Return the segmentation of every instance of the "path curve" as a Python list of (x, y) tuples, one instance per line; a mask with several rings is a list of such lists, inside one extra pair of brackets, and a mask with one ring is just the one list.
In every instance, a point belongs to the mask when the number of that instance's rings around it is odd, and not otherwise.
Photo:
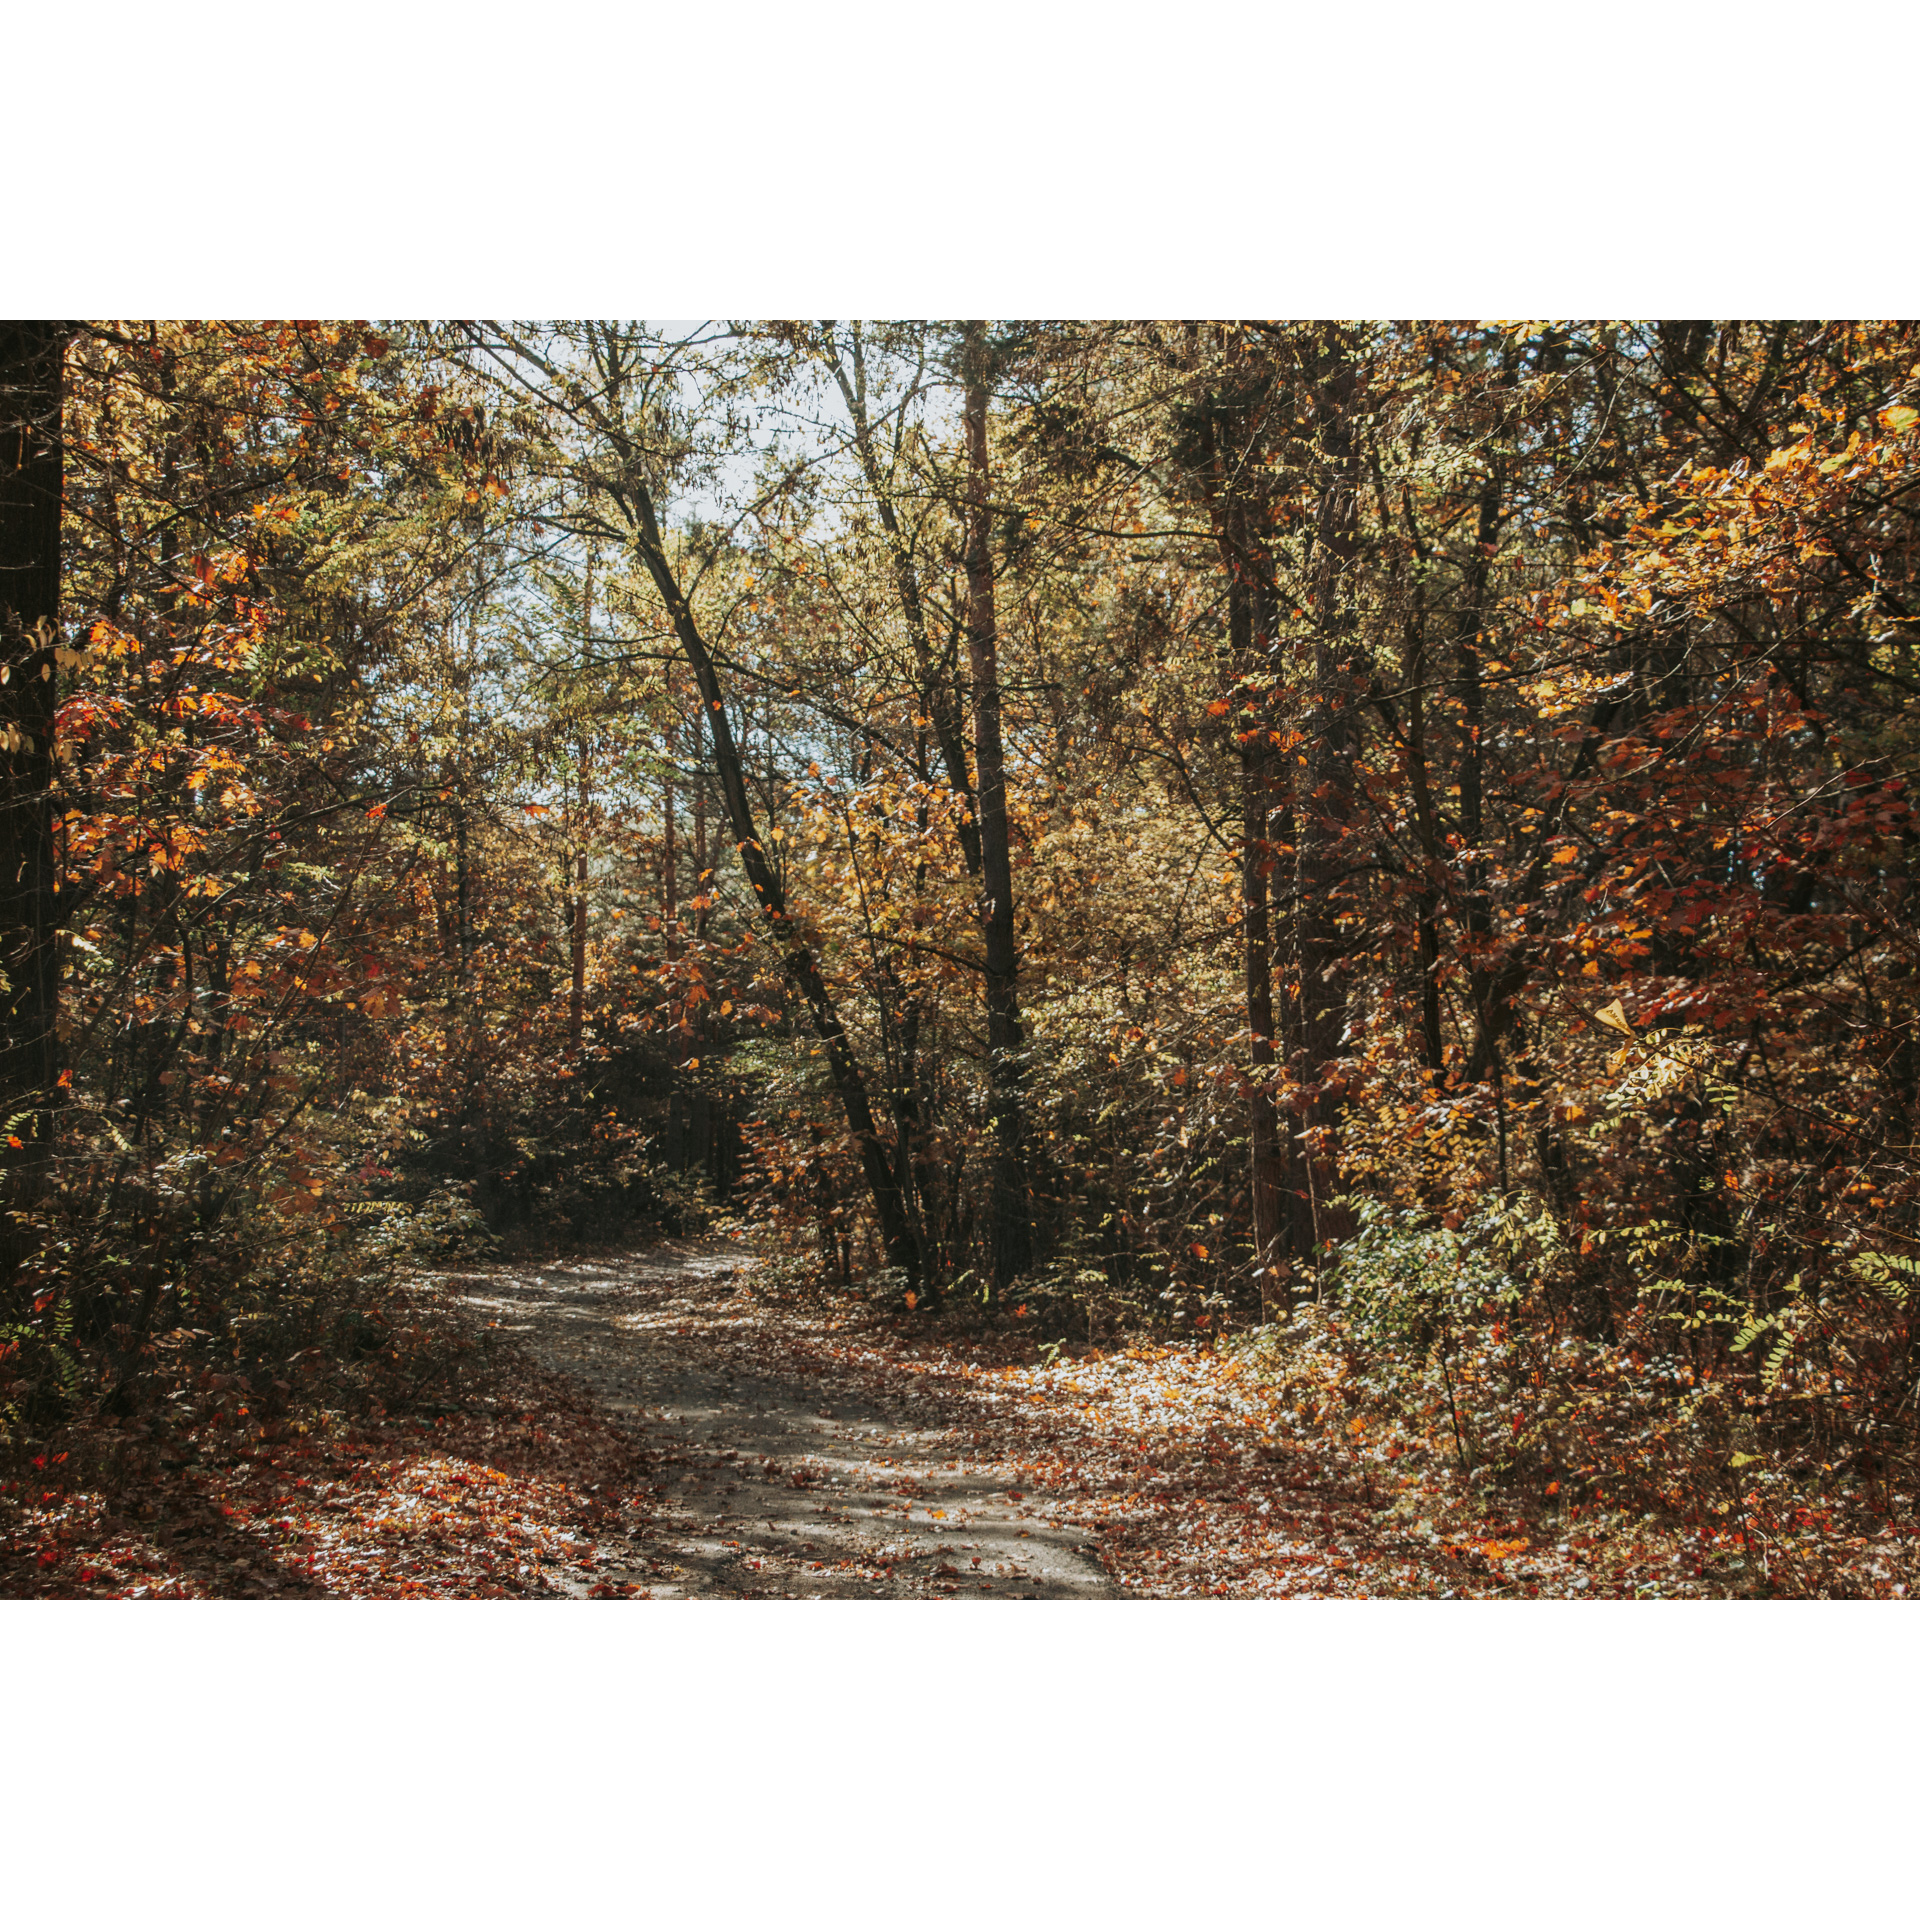
[[(784, 1597), (1077, 1599), (1122, 1597), (1085, 1530), (1054, 1518), (1044, 1494), (975, 1453), (964, 1471), (956, 1457), (961, 1409), (874, 1354), (868, 1366), (837, 1365), (802, 1342), (775, 1344), (765, 1338), (766, 1307), (754, 1298), (755, 1266), (728, 1249), (667, 1244), (639, 1252), (454, 1276), (465, 1304), (539, 1363), (574, 1379), (637, 1445), (654, 1503), (590, 1576), (662, 1598)], [(586, 1591), (587, 1575), (560, 1582)]]

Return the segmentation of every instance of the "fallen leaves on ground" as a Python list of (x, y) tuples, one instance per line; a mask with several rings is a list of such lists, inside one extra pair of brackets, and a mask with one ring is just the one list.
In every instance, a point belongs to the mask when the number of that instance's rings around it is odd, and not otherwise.
[[(1818, 1550), (1825, 1591), (1903, 1598), (1920, 1578), (1920, 1530), (1905, 1522), (1868, 1534), (1833, 1526), (1836, 1509), (1811, 1500), (1798, 1516), (1807, 1538), (1760, 1532), (1734, 1514), (1718, 1529), (1676, 1528), (1646, 1516), (1506, 1505), (1443, 1474), (1405, 1474), (1370, 1441), (1363, 1421), (1300, 1433), (1255, 1366), (1198, 1346), (1148, 1343), (1072, 1354), (1018, 1331), (969, 1329), (933, 1315), (894, 1316), (852, 1297), (741, 1286), (733, 1273), (688, 1267), (650, 1288), (649, 1308), (720, 1363), (807, 1387), (829, 1406), (836, 1395), (888, 1402), (939, 1437), (947, 1469), (1000, 1484), (1037, 1531), (1078, 1523), (1098, 1538), (1100, 1562), (1125, 1593), (1142, 1597), (1643, 1597), (1776, 1591), (1783, 1563)], [(382, 1412), (199, 1435), (195, 1455), (82, 1487), (71, 1480), (73, 1446), (35, 1456), (0, 1492), (9, 1509), (0, 1554), (0, 1593), (9, 1596), (622, 1596), (647, 1590), (618, 1576), (660, 1519), (648, 1461), (580, 1389), (509, 1351), (463, 1373), (460, 1405), (430, 1417)], [(954, 1592), (997, 1569), (947, 1558), (928, 1569), (934, 1592)], [(918, 1490), (913, 1473), (876, 1458), (906, 1500)], [(465, 1282), (443, 1275), (430, 1282), (443, 1305)]]
[(193, 1456), (168, 1465), (135, 1448), (133, 1467), (78, 1488), (64, 1479), (74, 1453), (28, 1457), (23, 1474), (0, 1489), (8, 1513), (0, 1537), (0, 1597), (613, 1597), (628, 1590), (597, 1575), (608, 1546), (649, 1498), (632, 1487), (631, 1449), (617, 1431), (564, 1383), (508, 1355), (487, 1367), (482, 1397), (458, 1411), (417, 1418), (384, 1412), (198, 1435)]

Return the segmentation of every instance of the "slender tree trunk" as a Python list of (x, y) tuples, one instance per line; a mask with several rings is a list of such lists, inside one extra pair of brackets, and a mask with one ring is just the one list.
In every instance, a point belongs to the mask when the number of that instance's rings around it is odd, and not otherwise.
[(672, 768), (672, 757), (677, 748), (678, 728), (669, 728), (665, 739), (668, 767), (663, 779), (662, 916), (665, 958), (670, 964), (679, 957), (677, 916), (679, 911), (677, 818), (675, 783)]
[(683, 984), (673, 980), (673, 967), (679, 956), (677, 920), (679, 910), (677, 825), (673, 756), (677, 748), (677, 729), (669, 726), (664, 737), (667, 770), (662, 782), (662, 911), (663, 957), (669, 997), (678, 989), (683, 993), (681, 1014), (668, 1035), (667, 1051), (670, 1069), (668, 1120), (669, 1160), (676, 1170), (684, 1170), (687, 1163), (688, 1098), (683, 1087), (684, 1064), (691, 1055), (689, 1028), (690, 1015), (685, 1003)]
[[(577, 1054), (583, 1042), (588, 921), (587, 903), (588, 873), (587, 817), (590, 800), (590, 751), (583, 732), (577, 747), (577, 807), (574, 824), (573, 891), (569, 912), (570, 934), (571, 985), (569, 1001), (569, 1050)], [(583, 594), (582, 668), (591, 666), (592, 577), (593, 553), (589, 545), (584, 573)]]
[(632, 519), (636, 552), (659, 593), (700, 693), (728, 818), (745, 875), (758, 900), (764, 924), (780, 948), (788, 977), (808, 1008), (861, 1160), (879, 1223), (886, 1260), (914, 1286), (921, 1284), (921, 1259), (889, 1153), (878, 1133), (860, 1066), (809, 944), (792, 922), (779, 879), (763, 850), (715, 664), (693, 611), (668, 559), (649, 488), (632, 470), (618, 486), (618, 498)]
[(1465, 844), (1465, 918), (1469, 941), (1469, 987), (1476, 1020), (1475, 1041), (1465, 1070), (1470, 1080), (1494, 1080), (1504, 1164), (1504, 1088), (1498, 1037), (1505, 1011), (1500, 1005), (1502, 968), (1491, 948), (1493, 922), (1483, 847), (1484, 819), (1483, 737), (1486, 717), (1482, 645), (1492, 556), (1498, 539), (1504, 493), (1503, 478), (1497, 463), (1482, 486), (1478, 509), (1475, 549), (1466, 571), (1466, 591), (1456, 646), (1457, 684), (1465, 729), (1460, 773), (1461, 829)]
[(21, 1213), (38, 1199), (48, 1175), (58, 1094), (57, 867), (52, 796), (55, 651), (59, 619), (63, 467), (63, 360), (67, 329), (57, 322), (0, 322), (0, 664), (6, 669), (0, 692), (0, 975), (0, 1258), (11, 1273), (28, 1257), (31, 1240)]
[(1305, 791), (1300, 800), (1297, 905), (1303, 1085), (1309, 1092), (1308, 1116), (1315, 1135), (1306, 1152), (1314, 1243), (1325, 1244), (1335, 1232), (1333, 1137), (1340, 1095), (1327, 1083), (1343, 1043), (1346, 1007), (1339, 971), (1342, 959), (1335, 893), (1346, 856), (1344, 837), (1351, 815), (1358, 675), (1352, 606), (1358, 499), (1352, 418), (1358, 374), (1342, 333), (1329, 329), (1318, 395), (1321, 475), (1315, 529), (1314, 615), (1311, 663), (1315, 726), (1309, 745)]
[(469, 832), (465, 797), (457, 794), (452, 807), (455, 848), (455, 997), (463, 1014), (469, 1011), (471, 960), (473, 948)]
[(1422, 878), (1416, 894), (1417, 946), (1421, 983), (1421, 1027), (1423, 1058), (1430, 1073), (1439, 1074), (1444, 1064), (1440, 975), (1439, 920), (1445, 860), (1438, 817), (1432, 794), (1426, 739), (1427, 596), (1424, 575), (1430, 552), (1416, 525), (1410, 499), (1405, 502), (1406, 525), (1422, 570), (1415, 582), (1403, 637), (1402, 680), (1406, 690), (1406, 776), (1413, 805), (1422, 863)]
[(694, 934), (697, 942), (705, 942), (711, 894), (711, 872), (709, 858), (705, 740), (706, 736), (697, 703), (692, 728), (692, 745), (695, 767), (693, 820), (696, 874), (696, 903), (694, 911)]
[(852, 327), (852, 377), (829, 339), (830, 363), (853, 425), (856, 451), (887, 542), (896, 591), (919, 672), (923, 700), (950, 787), (964, 804), (957, 830), (968, 873), (978, 879), (982, 871), (979, 810), (969, 773), (958, 699), (945, 668), (935, 662), (923, 598), (911, 548), (900, 523), (890, 485), (881, 468), (868, 408), (864, 350), (860, 326)]
[(986, 965), (990, 1088), (989, 1123), (993, 1133), (991, 1255), (996, 1296), (1032, 1263), (1031, 1191), (1028, 1179), (1022, 1105), (1023, 1039), (1018, 1002), (1018, 967), (997, 652), (997, 628), (990, 537), (990, 481), (987, 434), (989, 364), (984, 322), (969, 321), (964, 335), (965, 427), (968, 462), (967, 535), (968, 623), (982, 871), (980, 909)]
[(1290, 1143), (1281, 1125), (1274, 1084), (1277, 1056), (1273, 978), (1275, 954), (1270, 879), (1274, 868), (1273, 821), (1278, 793), (1271, 736), (1276, 619), (1271, 550), (1262, 533), (1259, 442), (1273, 396), (1266, 368), (1237, 363), (1232, 342), (1223, 339), (1217, 387), (1197, 415), (1199, 476), (1227, 580), (1229, 719), (1239, 747), (1241, 811), (1240, 868), (1244, 994), (1250, 1042), (1249, 1163), (1253, 1263), (1264, 1307), (1286, 1313), (1290, 1291), (1286, 1264)]
[[(1273, 789), (1268, 715), (1263, 698), (1255, 714), (1237, 713), (1231, 723), (1243, 732), (1241, 881), (1245, 991), (1253, 1085), (1250, 1098), (1250, 1181), (1255, 1265), (1264, 1305), (1285, 1313), (1289, 1294), (1279, 1268), (1285, 1219), (1284, 1154), (1272, 1083), (1276, 1064), (1269, 878), (1273, 867), (1270, 836)], [(1251, 573), (1251, 554), (1241, 525), (1229, 591), (1229, 624), (1239, 692), (1271, 668), (1260, 656), (1271, 643), (1271, 624), (1255, 617), (1269, 602)], [(1246, 510), (1242, 506), (1233, 517), (1243, 523)]]
[(587, 879), (587, 856), (584, 848), (575, 855), (574, 891), (570, 918), (571, 978), (569, 1001), (569, 1047), (577, 1053), (583, 1042), (587, 937), (588, 931), (586, 891)]

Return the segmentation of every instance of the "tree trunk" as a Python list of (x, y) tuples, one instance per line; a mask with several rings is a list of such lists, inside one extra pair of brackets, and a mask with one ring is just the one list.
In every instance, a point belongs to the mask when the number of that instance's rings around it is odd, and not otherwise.
[[(1216, 379), (1194, 414), (1198, 478), (1227, 582), (1228, 648), (1227, 721), (1238, 747), (1241, 813), (1239, 864), (1244, 997), (1249, 1037), (1249, 1185), (1253, 1266), (1265, 1307), (1286, 1313), (1290, 1294), (1288, 1201), (1290, 1148), (1276, 1101), (1275, 944), (1270, 880), (1274, 867), (1274, 817), (1283, 798), (1272, 743), (1277, 618), (1273, 555), (1267, 535), (1272, 509), (1265, 445), (1276, 401), (1270, 365), (1244, 357), (1230, 329), (1219, 329)], [(1187, 338), (1197, 346), (1201, 329), (1190, 325)]]
[(968, 461), (967, 532), (968, 623), (981, 862), (980, 917), (985, 951), (989, 1049), (989, 1124), (993, 1135), (990, 1252), (996, 1297), (1032, 1264), (1032, 1224), (1022, 1107), (1023, 1037), (1019, 1014), (1016, 943), (997, 652), (997, 628), (991, 553), (987, 429), (989, 361), (983, 321), (968, 321), (964, 334), (965, 428)]
[(693, 822), (696, 875), (696, 892), (694, 912), (694, 933), (696, 942), (703, 943), (706, 939), (711, 891), (711, 875), (709, 861), (707, 790), (705, 771), (704, 733), (697, 702), (692, 727), (693, 764), (695, 769)]
[(677, 749), (677, 728), (669, 726), (664, 733), (666, 769), (662, 785), (662, 892), (663, 969), (669, 1008), (676, 990), (681, 994), (681, 1012), (666, 1038), (670, 1076), (667, 1125), (670, 1164), (683, 1171), (688, 1163), (689, 1100), (683, 1085), (684, 1064), (691, 1056), (690, 1013), (686, 1003), (684, 983), (674, 979), (674, 966), (679, 957), (678, 928), (678, 850), (673, 757)]
[(677, 748), (678, 727), (671, 727), (666, 731), (665, 742), (668, 764), (662, 785), (663, 831), (662, 856), (662, 925), (665, 960), (670, 964), (679, 958), (677, 915), (679, 910), (677, 813), (672, 758)]
[(1460, 617), (1456, 651), (1458, 691), (1465, 728), (1460, 775), (1461, 832), (1465, 843), (1465, 922), (1470, 944), (1469, 991), (1476, 1022), (1475, 1039), (1465, 1072), (1470, 1080), (1494, 1079), (1499, 1100), (1504, 1101), (1498, 1039), (1504, 1008), (1500, 1007), (1502, 966), (1491, 950), (1492, 915), (1488, 886), (1488, 865), (1482, 846), (1484, 831), (1483, 733), (1485, 722), (1485, 692), (1482, 651), (1486, 601), (1503, 500), (1503, 477), (1497, 463), (1483, 484), (1478, 505), (1475, 550), (1466, 570), (1466, 596)]
[(921, 1259), (886, 1145), (880, 1140), (860, 1066), (809, 945), (790, 919), (782, 887), (759, 838), (738, 749), (724, 705), (717, 671), (698, 623), (668, 559), (649, 488), (632, 470), (617, 485), (618, 498), (631, 517), (636, 551), (660, 595), (701, 696), (726, 810), (743, 869), (758, 899), (765, 926), (780, 946), (786, 973), (808, 1007), (860, 1157), (878, 1219), (887, 1260), (913, 1287), (921, 1284)]
[(1329, 329), (1318, 395), (1321, 476), (1315, 528), (1314, 610), (1311, 669), (1316, 725), (1309, 747), (1305, 789), (1298, 806), (1298, 978), (1302, 1033), (1301, 1084), (1309, 1093), (1308, 1118), (1315, 1137), (1307, 1143), (1307, 1191), (1315, 1246), (1328, 1242), (1337, 1231), (1332, 1205), (1335, 1175), (1333, 1131), (1337, 1124), (1339, 1091), (1328, 1082), (1342, 1046), (1346, 1008), (1339, 968), (1343, 959), (1334, 893), (1346, 858), (1345, 835), (1351, 816), (1358, 683), (1351, 578), (1356, 547), (1357, 495), (1352, 417), (1358, 374), (1341, 332)]
[[(1250, 1095), (1250, 1177), (1254, 1263), (1264, 1305), (1286, 1313), (1289, 1292), (1279, 1266), (1285, 1219), (1285, 1157), (1274, 1098), (1275, 1044), (1269, 875), (1271, 871), (1272, 756), (1265, 698), (1252, 716), (1237, 711), (1231, 722), (1243, 733), (1241, 871), (1244, 976), (1253, 1084)], [(1272, 645), (1271, 620), (1257, 617), (1270, 609), (1270, 597), (1255, 578), (1242, 505), (1231, 515), (1234, 575), (1229, 584), (1229, 624), (1238, 693), (1271, 669), (1262, 656)]]
[(951, 790), (962, 800), (964, 810), (958, 824), (958, 835), (969, 874), (978, 879), (982, 871), (978, 806), (969, 774), (957, 698), (944, 666), (936, 663), (928, 630), (925, 604), (909, 543), (899, 521), (890, 485), (881, 470), (868, 410), (864, 350), (858, 323), (852, 329), (852, 377), (848, 374), (829, 338), (830, 364), (853, 425), (856, 451), (887, 542), (896, 592), (915, 655), (925, 707)]
[(59, 613), (63, 476), (63, 360), (67, 329), (57, 322), (0, 322), (0, 663), (6, 670), (0, 693), (0, 1007), (0, 1261), (17, 1273), (32, 1243), (22, 1214), (42, 1193), (51, 1157), (58, 1084), (57, 870), (52, 796), (56, 645)]
[[(590, 797), (590, 752), (583, 733), (577, 747), (577, 810), (574, 824), (573, 893), (569, 911), (571, 979), (569, 1003), (569, 1051), (577, 1055), (583, 1042), (588, 915), (587, 906), (588, 868), (587, 819)], [(583, 594), (582, 667), (591, 664), (592, 550), (589, 545), (584, 573)]]

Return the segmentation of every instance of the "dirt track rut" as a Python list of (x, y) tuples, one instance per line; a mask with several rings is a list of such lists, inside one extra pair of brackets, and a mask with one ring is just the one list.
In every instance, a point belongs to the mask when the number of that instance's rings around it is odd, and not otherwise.
[[(961, 1465), (963, 1407), (920, 1388), (911, 1375), (873, 1355), (851, 1360), (823, 1337), (784, 1339), (737, 1255), (711, 1249), (663, 1246), (641, 1253), (460, 1276), (462, 1298), (538, 1362), (575, 1379), (637, 1442), (657, 1504), (644, 1512), (591, 1579), (632, 1585), (659, 1598), (775, 1597), (1079, 1599), (1121, 1597), (1084, 1530), (1053, 1520), (1044, 1499), (972, 1443)], [(561, 1584), (586, 1591), (584, 1573)]]

